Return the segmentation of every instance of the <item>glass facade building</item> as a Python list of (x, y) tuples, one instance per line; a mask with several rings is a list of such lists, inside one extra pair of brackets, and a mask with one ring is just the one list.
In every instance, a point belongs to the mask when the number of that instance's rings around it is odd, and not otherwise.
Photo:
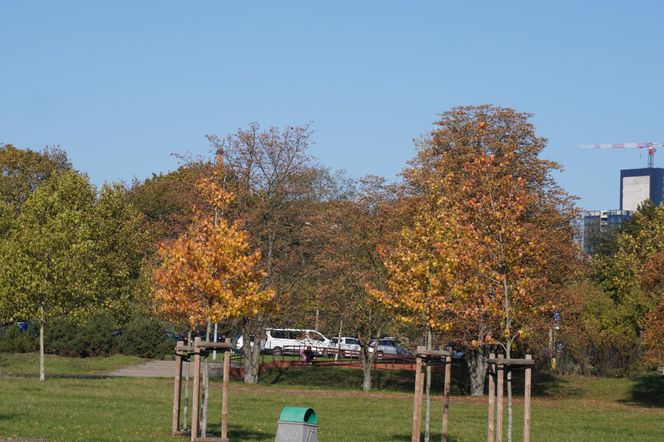
[(621, 210), (605, 210), (603, 211), (589, 211), (584, 213), (583, 222), (583, 248), (585, 252), (592, 255), (595, 254), (604, 242), (618, 234), (622, 223), (630, 219), (633, 215), (633, 211)]

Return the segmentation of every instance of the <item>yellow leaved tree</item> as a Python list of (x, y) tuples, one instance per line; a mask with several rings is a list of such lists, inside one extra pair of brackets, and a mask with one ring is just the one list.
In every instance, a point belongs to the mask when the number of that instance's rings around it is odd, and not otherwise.
[(191, 327), (207, 322), (219, 322), (230, 319), (257, 315), (274, 296), (273, 292), (262, 288), (260, 282), (264, 274), (258, 267), (260, 252), (251, 252), (248, 237), (238, 221), (231, 223), (224, 218), (223, 214), (233, 200), (233, 194), (225, 191), (219, 184), (223, 167), (223, 159), (219, 156), (216, 161), (213, 177), (199, 181), (198, 187), (215, 213), (209, 214), (196, 210), (194, 220), (186, 231), (175, 240), (160, 247), (161, 262), (153, 274), (155, 289), (154, 293), (158, 311), (162, 317), (178, 322), (185, 322)]

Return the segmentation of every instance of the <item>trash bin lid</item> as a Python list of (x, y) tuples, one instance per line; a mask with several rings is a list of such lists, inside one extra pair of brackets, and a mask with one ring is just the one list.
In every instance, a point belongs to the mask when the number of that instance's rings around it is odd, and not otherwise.
[(301, 422), (313, 425), (317, 425), (317, 417), (316, 413), (312, 408), (304, 407), (295, 407), (287, 406), (282, 409), (279, 420), (286, 422)]

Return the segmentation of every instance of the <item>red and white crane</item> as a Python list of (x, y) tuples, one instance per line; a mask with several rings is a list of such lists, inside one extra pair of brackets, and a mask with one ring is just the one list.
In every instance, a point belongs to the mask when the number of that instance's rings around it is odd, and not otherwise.
[(647, 149), (648, 153), (648, 167), (653, 169), (654, 165), (654, 155), (657, 148), (664, 147), (664, 144), (655, 143), (649, 142), (644, 142), (642, 143), (634, 143), (612, 144), (586, 144), (578, 145), (579, 148), (598, 149), (628, 148)]

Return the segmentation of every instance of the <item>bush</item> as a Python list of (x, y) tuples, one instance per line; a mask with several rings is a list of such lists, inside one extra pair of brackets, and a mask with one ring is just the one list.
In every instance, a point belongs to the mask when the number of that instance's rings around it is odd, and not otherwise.
[(119, 345), (122, 353), (128, 355), (134, 355), (147, 358), (161, 358), (174, 352), (175, 341), (167, 336), (164, 328), (161, 322), (153, 318), (145, 317), (138, 317), (133, 319), (128, 323), (119, 339)]
[(113, 337), (114, 323), (112, 316), (105, 314), (100, 314), (92, 317), (80, 325), (67, 317), (58, 318), (45, 326), (45, 345), (47, 353), (53, 353), (64, 356), (77, 356), (81, 357), (96, 356), (107, 356), (117, 352), (117, 346)]
[(109, 315), (98, 315), (93, 317), (79, 328), (75, 334), (71, 342), (72, 349), (81, 357), (93, 356), (107, 356), (117, 352), (117, 347), (113, 338), (114, 326), (113, 318)]
[(29, 326), (27, 330), (23, 331), (16, 325), (10, 325), (0, 329), (0, 352), (15, 353), (21, 353), (32, 352), (38, 350), (39, 343), (38, 336), (38, 330), (32, 325)]
[(77, 329), (77, 325), (68, 317), (63, 317), (54, 319), (45, 326), (44, 337), (46, 353), (56, 354), (64, 356), (72, 356), (76, 354), (71, 347), (70, 343)]

